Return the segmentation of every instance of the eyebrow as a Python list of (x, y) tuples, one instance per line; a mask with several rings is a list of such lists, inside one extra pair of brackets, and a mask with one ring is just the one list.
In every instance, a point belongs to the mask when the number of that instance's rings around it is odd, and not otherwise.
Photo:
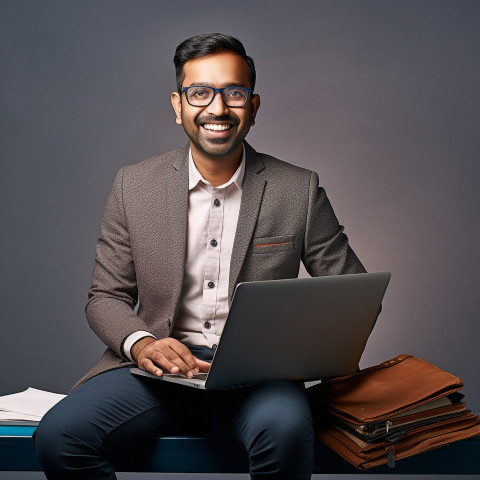
[(190, 86), (188, 87), (195, 86), (202, 86), (216, 88), (235, 87), (239, 87), (250, 88), (240, 83), (236, 83), (232, 82), (224, 84), (223, 83), (223, 87), (216, 87), (213, 83), (209, 82), (203, 82), (199, 81), (201, 82), (194, 82), (187, 86)]

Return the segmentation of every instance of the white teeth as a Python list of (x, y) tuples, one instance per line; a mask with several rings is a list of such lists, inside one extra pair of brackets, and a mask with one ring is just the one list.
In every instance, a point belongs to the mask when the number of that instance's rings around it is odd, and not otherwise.
[(222, 131), (227, 130), (231, 127), (231, 125), (225, 124), (204, 124), (203, 127), (208, 130)]

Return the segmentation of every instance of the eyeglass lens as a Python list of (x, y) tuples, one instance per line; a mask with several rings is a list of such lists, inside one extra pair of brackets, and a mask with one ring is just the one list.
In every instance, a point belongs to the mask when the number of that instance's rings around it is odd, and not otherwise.
[[(198, 87), (190, 87), (186, 92), (189, 103), (194, 106), (206, 106), (212, 102), (215, 92), (211, 87)], [(223, 100), (227, 106), (237, 107), (245, 104), (248, 96), (248, 92), (242, 89), (235, 87), (227, 87), (222, 92)]]

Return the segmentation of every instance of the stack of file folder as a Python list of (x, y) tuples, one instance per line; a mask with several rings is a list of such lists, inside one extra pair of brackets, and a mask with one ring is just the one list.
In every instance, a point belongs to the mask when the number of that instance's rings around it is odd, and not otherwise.
[(384, 464), (393, 467), (397, 460), (480, 434), (480, 418), (468, 409), (463, 395), (458, 391), (464, 387), (461, 379), (421, 359), (408, 355), (400, 355), (379, 365), (362, 370), (352, 375), (328, 380), (309, 389), (312, 406), (315, 415), (317, 435), (319, 439), (360, 470)]

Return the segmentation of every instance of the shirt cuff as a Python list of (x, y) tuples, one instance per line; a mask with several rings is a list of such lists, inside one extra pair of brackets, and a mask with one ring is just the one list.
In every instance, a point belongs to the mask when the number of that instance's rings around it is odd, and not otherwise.
[(131, 334), (124, 340), (122, 348), (123, 354), (133, 362), (135, 362), (131, 354), (131, 349), (136, 342), (143, 338), (147, 337), (151, 337), (157, 339), (154, 335), (146, 331), (138, 331)]

